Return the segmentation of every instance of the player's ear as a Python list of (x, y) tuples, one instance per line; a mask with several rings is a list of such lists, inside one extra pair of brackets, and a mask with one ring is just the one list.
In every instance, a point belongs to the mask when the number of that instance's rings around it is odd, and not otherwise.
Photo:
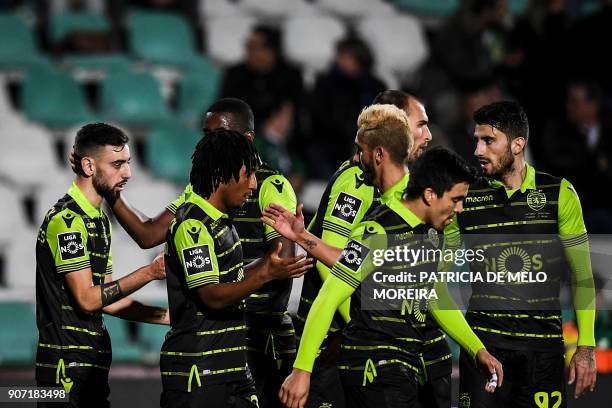
[(521, 137), (517, 137), (512, 140), (511, 145), (511, 150), (514, 155), (517, 155), (524, 151), (526, 143), (526, 142), (525, 138)]
[(378, 165), (379, 164), (380, 164), (382, 160), (384, 154), (384, 150), (380, 145), (373, 150), (374, 159)]
[(93, 158), (89, 156), (84, 156), (86, 157), (81, 158), (81, 165), (83, 172), (86, 177), (90, 177), (94, 175), (95, 162)]
[(427, 206), (431, 206), (434, 200), (437, 196), (433, 189), (429, 187), (428, 187), (426, 188), (425, 188), (422, 194), (422, 198), (425, 203)]

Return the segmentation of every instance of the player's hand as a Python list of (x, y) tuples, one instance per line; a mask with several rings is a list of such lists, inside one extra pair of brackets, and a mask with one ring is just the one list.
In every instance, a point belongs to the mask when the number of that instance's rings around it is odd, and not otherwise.
[(298, 205), (295, 215), (280, 205), (272, 204), (263, 211), (261, 220), (268, 225), (275, 229), (279, 234), (292, 241), (297, 242), (301, 234), (305, 232), (304, 223), (304, 218), (302, 212), (303, 204)]
[(594, 347), (584, 346), (578, 346), (570, 362), (569, 369), (569, 384), (576, 383), (574, 397), (577, 398), (581, 396), (586, 390), (594, 391), (596, 380), (597, 371), (596, 370), (596, 364), (594, 352)]
[(281, 387), (279, 394), (280, 401), (288, 408), (303, 408), (307, 401), (310, 385), (310, 373), (300, 369), (294, 368), (291, 374), (286, 378)]
[(166, 278), (165, 266), (164, 253), (162, 252), (156, 256), (149, 266), (150, 273), (153, 280), (162, 280)]
[(309, 270), (313, 265), (313, 259), (307, 259), (304, 254), (290, 258), (281, 258), (280, 254), (282, 247), (282, 243), (278, 242), (275, 248), (274, 248), (266, 255), (266, 268), (265, 268), (267, 280), (281, 279), (296, 278), (301, 276)]
[(495, 392), (496, 388), (501, 387), (503, 382), (503, 373), (502, 364), (484, 348), (481, 348), (477, 353), (475, 359), (477, 365), (480, 369), (485, 377), (488, 380), (484, 390), (490, 393)]

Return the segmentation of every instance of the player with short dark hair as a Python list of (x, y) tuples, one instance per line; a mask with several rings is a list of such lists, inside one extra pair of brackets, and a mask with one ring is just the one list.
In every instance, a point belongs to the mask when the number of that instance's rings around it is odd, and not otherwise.
[(459, 407), (516, 407), (567, 406), (564, 373), (564, 347), (559, 296), (561, 280), (569, 266), (579, 333), (577, 350), (570, 363), (570, 382), (576, 381), (576, 398), (587, 389), (593, 390), (596, 377), (594, 350), (594, 289), (587, 234), (577, 193), (567, 180), (537, 171), (525, 161), (524, 152), (529, 136), (529, 124), (526, 114), (517, 102), (499, 101), (482, 107), (474, 113), (476, 149), (474, 153), (481, 165), (484, 175), (473, 184), (465, 201), (465, 209), (445, 232), (449, 244), (460, 245), (460, 237), (469, 248), (486, 248), (485, 261), (471, 263), (471, 271), (508, 274), (545, 272), (547, 277), (544, 283), (526, 281), (512, 284), (501, 282), (472, 283), (472, 293), (466, 319), (488, 348), (506, 367), (506, 386), (493, 396), (481, 392), (482, 379), (474, 376), (474, 365), (462, 352)]
[(258, 398), (246, 358), (247, 344), (244, 299), (271, 281), (301, 276), (310, 266), (310, 261), (304, 261), (303, 256), (286, 259), (279, 258), (281, 244), (257, 261), (244, 266), (242, 245), (228, 212), (243, 205), (257, 188), (256, 172), (260, 162), (252, 141), (238, 131), (218, 130), (207, 133), (196, 146), (190, 178), (192, 190), (178, 208), (166, 240), (167, 249), (166, 262), (168, 269), (168, 294), (172, 327), (162, 347), (160, 365), (164, 392), (161, 398), (162, 407), (188, 406), (235, 407), (258, 406)]
[[(412, 190), (414, 197), (406, 200), (393, 199), (380, 206), (357, 226), (343, 250), (332, 247), (305, 231), (299, 207), (297, 217), (278, 207), (267, 208), (265, 215), (278, 232), (300, 244), (312, 255), (329, 265), (332, 270), (315, 301), (308, 316), (293, 372), (283, 385), (280, 396), (286, 407), (303, 407), (308, 397), (310, 377), (315, 357), (337, 307), (351, 297), (351, 320), (343, 331), (339, 366), (347, 407), (414, 407), (417, 402), (417, 379), (420, 372), (419, 355), (426, 340), (424, 335), (425, 315), (431, 313), (438, 323), (469, 352), (486, 374), (497, 373), (501, 384), (503, 377), (502, 367), (487, 351), (468, 326), (459, 309), (440, 309), (434, 299), (428, 306), (427, 298), (414, 297), (406, 301), (376, 301), (372, 293), (378, 289), (400, 288), (423, 289), (431, 284), (418, 281), (414, 284), (379, 284), (390, 280), (378, 280), (373, 276), (426, 271), (435, 272), (438, 260), (434, 259), (416, 263), (399, 259), (376, 265), (372, 258), (375, 253), (389, 249), (415, 247), (424, 250), (437, 248), (441, 242), (437, 233), (452, 221), (453, 215), (462, 211), (462, 202), (475, 173), (464, 160), (447, 150), (438, 149), (425, 153), (416, 161), (411, 178), (423, 177)], [(365, 133), (361, 127), (356, 137), (362, 166), (372, 168), (374, 175), (372, 179), (378, 188), (385, 192), (386, 175), (398, 170), (404, 165), (387, 152), (389, 146), (384, 144), (370, 147), (364, 139)], [(445, 169), (440, 176), (431, 177), (425, 162)], [(440, 284), (439, 294), (446, 293)], [(449, 299), (446, 294), (441, 299)]]
[(102, 312), (129, 320), (169, 325), (167, 309), (144, 305), (126, 297), (151, 281), (165, 278), (164, 262), (161, 254), (150, 264), (118, 280), (112, 281), (111, 226), (108, 218), (101, 208), (103, 198), (113, 201), (130, 178), (128, 138), (119, 129), (101, 122), (83, 126), (77, 133), (74, 150), (77, 177), (65, 196), (49, 210), (39, 230), (36, 247), (36, 277), (37, 321), (39, 340), (36, 361), (36, 380), (38, 386), (63, 386), (70, 397), (69, 405), (76, 407), (108, 407), (108, 373), (111, 362), (111, 342), (103, 320)]

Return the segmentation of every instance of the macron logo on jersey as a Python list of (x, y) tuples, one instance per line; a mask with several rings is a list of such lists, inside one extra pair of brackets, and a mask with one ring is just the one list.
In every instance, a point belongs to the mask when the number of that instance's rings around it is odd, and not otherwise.
[(59, 234), (57, 235), (60, 254), (61, 260), (65, 261), (79, 258), (85, 256), (85, 250), (82, 239), (81, 232), (70, 232)]
[(343, 192), (339, 194), (339, 195), (333, 207), (331, 214), (334, 217), (349, 223), (349, 224), (353, 224), (356, 218), (358, 212), (362, 204), (362, 200)]
[(187, 276), (191, 276), (197, 274), (205, 272), (213, 272), (213, 267), (208, 244), (183, 249), (183, 253), (184, 265)]

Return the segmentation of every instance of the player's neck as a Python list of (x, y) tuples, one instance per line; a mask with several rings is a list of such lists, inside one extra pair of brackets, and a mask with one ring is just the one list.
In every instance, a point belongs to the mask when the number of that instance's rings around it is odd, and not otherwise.
[(427, 208), (424, 204), (423, 200), (419, 198), (419, 199), (406, 200), (404, 199), (401, 200), (402, 204), (423, 222), (427, 217)]
[(520, 188), (526, 175), (526, 169), (527, 171), (526, 163), (523, 157), (520, 157), (515, 160), (511, 169), (505, 174), (501, 177), (501, 181), (507, 190), (515, 190)]
[(94, 187), (92, 182), (92, 178), (76, 177), (75, 183), (85, 197), (96, 209), (100, 208), (102, 203), (103, 197), (98, 194)]
[(381, 182), (379, 188), (382, 193), (384, 193), (398, 183), (406, 174), (406, 168), (402, 165), (390, 165), (385, 167), (385, 169), (381, 177)]
[(211, 194), (209, 198), (206, 199), (209, 203), (215, 207), (215, 208), (223, 213), (227, 213), (228, 212), (228, 208), (227, 207), (222, 199), (222, 195), (219, 190), (218, 188), (216, 191)]

